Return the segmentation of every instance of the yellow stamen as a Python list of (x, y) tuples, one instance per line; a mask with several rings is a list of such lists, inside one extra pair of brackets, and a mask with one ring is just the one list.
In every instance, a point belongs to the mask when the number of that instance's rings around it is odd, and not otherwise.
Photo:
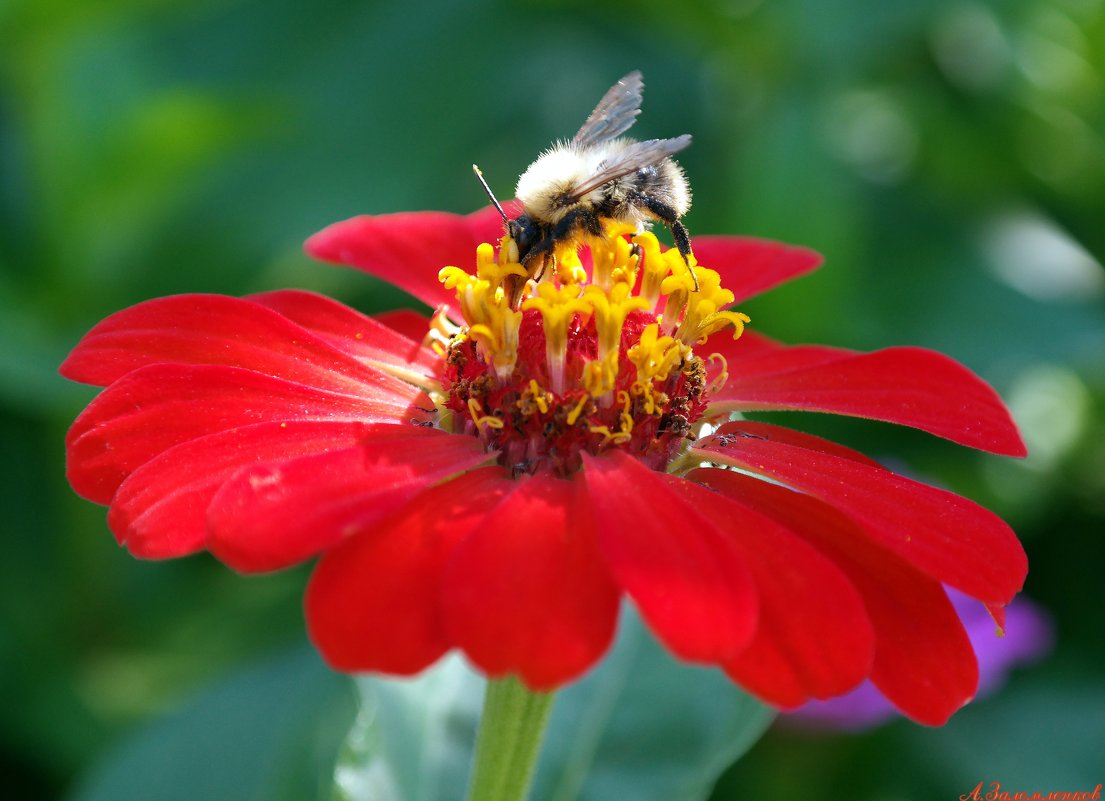
[(670, 268), (661, 251), (659, 243), (655, 235), (650, 232), (643, 232), (633, 238), (633, 242), (640, 247), (644, 255), (644, 265), (642, 274), (640, 296), (646, 301), (648, 309), (655, 309), (657, 305), (661, 291), (661, 285), (663, 281), (670, 273)]
[(525, 414), (533, 414), (532, 406), (536, 406), (540, 413), (547, 414), (550, 408), (549, 403), (550, 396), (542, 389), (535, 379), (531, 379), (528, 386), (528, 389), (516, 403), (519, 409)]
[(632, 416), (630, 413), (632, 403), (631, 398), (628, 392), (623, 390), (618, 392), (618, 399), (623, 405), (623, 410), (620, 416), (620, 433), (630, 436), (634, 425)]
[(590, 394), (598, 398), (601, 407), (609, 407), (613, 400), (609, 393), (613, 389), (618, 373), (618, 354), (620, 350), (622, 330), (627, 316), (635, 309), (644, 310), (647, 305), (641, 297), (630, 296), (631, 286), (618, 282), (608, 292), (598, 286), (590, 285), (584, 289), (584, 300), (590, 303), (593, 310), (597, 336), (597, 359), (584, 367), (584, 385)]
[(629, 243), (625, 243), (626, 257), (624, 265), (616, 266), (612, 272), (612, 281), (624, 283), (628, 285), (632, 288), (636, 283), (640, 261), (640, 254), (638, 250), (632, 247)]
[(557, 277), (562, 284), (584, 285), (587, 281), (587, 274), (581, 263), (576, 245), (574, 243), (569, 246), (559, 247), (554, 251)]
[(727, 364), (727, 361), (722, 354), (716, 352), (709, 355), (707, 361), (712, 362), (716, 360), (721, 362), (721, 370), (718, 374), (711, 382), (708, 389), (711, 394), (720, 391), (727, 381), (729, 376)]
[(657, 406), (656, 397), (651, 384), (643, 384), (637, 381), (631, 387), (636, 394), (643, 398), (643, 406), (645, 413), (651, 415), (655, 413)]
[(584, 394), (579, 400), (577, 404), (567, 417), (566, 420), (568, 426), (574, 426), (590, 398), (590, 394)]
[(608, 426), (603, 425), (599, 426), (592, 426), (588, 428), (591, 433), (601, 434), (603, 438), (601, 445), (614, 444), (621, 444), (631, 440), (631, 435), (623, 431), (611, 432)]
[(658, 319), (663, 331), (667, 335), (673, 334), (679, 321), (681, 320), (689, 298), (689, 291), (683, 287), (681, 283), (670, 283), (674, 276), (669, 276), (663, 283), (667, 295), (664, 305), (662, 314)]
[(600, 406), (607, 409), (612, 403), (613, 397), (611, 393), (616, 383), (619, 365), (618, 351), (612, 351), (605, 356), (584, 364), (581, 380), (588, 393), (593, 397), (597, 398)]
[[(487, 361), (493, 364), (498, 379), (503, 383), (508, 380), (516, 364), (519, 333), (522, 320), (521, 313), (513, 310), (510, 306), (504, 290), (486, 279), (472, 276), (455, 267), (446, 267), (438, 273), (440, 279), (447, 289), (456, 289), (457, 297), (463, 316), (469, 324), (469, 333), (480, 346)], [(478, 258), (486, 258), (487, 250), (481, 246), (482, 254)]]
[(477, 277), (490, 283), (495, 288), (501, 287), (505, 279), (510, 275), (518, 276), (524, 280), (528, 277), (525, 269), (514, 259), (509, 258), (512, 251), (516, 254), (517, 248), (510, 236), (505, 236), (501, 239), (498, 259), (494, 247), (489, 243), (481, 243), (477, 249)]
[(632, 225), (620, 223), (612, 223), (607, 226), (603, 237), (589, 239), (592, 258), (592, 284), (607, 290), (616, 282), (634, 284), (636, 264), (631, 262), (631, 249), (629, 243), (623, 237), (636, 231)]
[[(676, 250), (668, 250), (663, 253), (663, 258), (672, 273), (661, 282), (660, 292), (667, 296), (663, 312), (663, 328), (665, 333), (672, 334), (687, 312), (688, 304), (704, 300), (708, 302), (717, 302), (713, 292), (718, 288), (719, 280), (716, 272), (700, 267), (691, 253), (689, 259), (694, 265), (696, 271), (693, 275)], [(732, 302), (732, 295), (726, 302)], [(683, 337), (679, 336), (680, 340), (687, 341)], [(692, 301), (691, 294), (695, 296)]]
[(583, 297), (591, 306), (594, 312), (595, 325), (598, 337), (598, 355), (600, 360), (605, 358), (608, 353), (617, 352), (620, 348), (622, 329), (626, 319), (632, 310), (643, 310), (647, 308), (647, 304), (643, 298), (630, 296), (631, 286), (619, 282), (607, 292), (600, 287), (592, 285), (585, 288)]
[(553, 392), (558, 395), (563, 394), (565, 387), (565, 367), (567, 348), (567, 331), (573, 316), (578, 313), (585, 317), (591, 314), (591, 306), (579, 298), (580, 287), (570, 284), (558, 288), (550, 283), (543, 283), (537, 286), (537, 296), (524, 301), (522, 305), (523, 310), (536, 309), (542, 314), (546, 344), (546, 359)]
[[(540, 283), (519, 264), (517, 244), (508, 237), (478, 247), (474, 275), (449, 266), (438, 275), (445, 287), (455, 292), (466, 327), (452, 328), (439, 311), (426, 343), (445, 359), (453, 385), (435, 404), (451, 409), (437, 420), (446, 431), (454, 426), (473, 432), (464, 420), (465, 405), (477, 433), (492, 440), (497, 458), (517, 473), (532, 472), (546, 459), (555, 471), (578, 469), (579, 436), (587, 436), (585, 448), (628, 447), (651, 453), (676, 444), (671, 438), (693, 438), (693, 428), (700, 415), (696, 400), (704, 392), (720, 391), (730, 374), (724, 356), (712, 353), (709, 387), (703, 360), (693, 352), (696, 345), (730, 325), (738, 338), (750, 318), (729, 308), (734, 295), (721, 287), (719, 273), (699, 265), (690, 253), (685, 263), (677, 249), (664, 249), (651, 233), (632, 235), (633, 227), (612, 223), (599, 238), (582, 237), (591, 252), (590, 278), (579, 261), (579, 239), (560, 243), (541, 261)], [(531, 337), (545, 336), (547, 377), (542, 374), (539, 345)], [(673, 424), (657, 428), (658, 418), (669, 414)], [(488, 415), (482, 405), (495, 397), (497, 405)], [(561, 433), (578, 439), (560, 444)], [(636, 375), (621, 372), (632, 363)], [(634, 293), (639, 275), (642, 289)]]
[(668, 336), (659, 337), (659, 325), (651, 324), (643, 330), (638, 344), (628, 349), (627, 356), (637, 369), (637, 383), (642, 387), (650, 385), (654, 381), (663, 381), (667, 379), (671, 371), (690, 349)]
[(478, 431), (484, 428), (502, 429), (505, 426), (503, 420), (491, 415), (484, 415), (482, 407), (479, 401), (474, 398), (470, 398), (467, 405), (471, 417)]
[(484, 349), (485, 353), (495, 370), (496, 376), (502, 384), (508, 381), (514, 370), (517, 360), (520, 328), (522, 320), (522, 314), (506, 308), (495, 309), (494, 320), (491, 325), (478, 324), (470, 327), (469, 334)]
[[(665, 308), (665, 319), (673, 319), (682, 311), (682, 317), (675, 335), (682, 343), (689, 345), (702, 342), (709, 336), (727, 325), (731, 325), (736, 329), (735, 338), (743, 332), (744, 324), (751, 320), (740, 312), (720, 311), (735, 300), (732, 292), (721, 287), (719, 273), (696, 264), (696, 273), (700, 287), (699, 292), (692, 296), (690, 292), (693, 286), (692, 280), (686, 271), (679, 273), (673, 270), (673, 275), (664, 281), (662, 290), (669, 293), (668, 304)], [(671, 307), (679, 305), (679, 310)], [(673, 251), (668, 251), (666, 257)]]
[(712, 314), (703, 319), (699, 327), (697, 342), (701, 344), (710, 336), (728, 325), (732, 325), (734, 329), (733, 340), (739, 339), (744, 332), (745, 324), (751, 322), (748, 316), (740, 312), (720, 311)]
[(546, 393), (540, 388), (535, 379), (531, 379), (529, 387), (542, 413), (548, 413), (549, 407), (546, 396)]
[(451, 322), (447, 316), (449, 309), (448, 305), (441, 305), (434, 313), (430, 320), (427, 332), (422, 341), (422, 345), (436, 350), (435, 345), (447, 346), (452, 338), (461, 333), (462, 329)]

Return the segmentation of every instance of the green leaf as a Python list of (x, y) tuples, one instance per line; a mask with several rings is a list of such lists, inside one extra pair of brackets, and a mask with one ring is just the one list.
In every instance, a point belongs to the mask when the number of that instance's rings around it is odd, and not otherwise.
[(1026, 676), (996, 697), (973, 703), (957, 714), (945, 729), (910, 728), (904, 734), (910, 747), (905, 752), (924, 755), (926, 764), (918, 772), (937, 758), (947, 784), (968, 789), (978, 780), (999, 781), (1007, 790), (1074, 791), (1092, 790), (1102, 779), (1102, 757), (1105, 740), (1105, 690), (1100, 681), (1051, 669), (1051, 675)]
[[(678, 663), (653, 639), (629, 607), (625, 607), (616, 646), (597, 668), (581, 681), (558, 693), (530, 797), (534, 801), (605, 801), (624, 798), (636, 801), (692, 801), (706, 798), (721, 772), (757, 740), (773, 717), (772, 711), (742, 692), (719, 672)], [(338, 801), (432, 801), (461, 798), (466, 785), (484, 681), (452, 656), (416, 679), (400, 681), (366, 677), (358, 680), (363, 704), (336, 772)]]
[(245, 672), (201, 695), (174, 715), (150, 726), (102, 763), (71, 797), (71, 801), (306, 801), (327, 798), (331, 792), (333, 765), (355, 710), (355, 698), (347, 679), (328, 670), (314, 653), (303, 649)]
[(461, 798), (466, 783), (485, 683), (481, 677), (467, 668), (459, 656), (451, 655), (413, 679), (386, 679), (366, 676), (358, 678), (357, 684), (361, 697), (361, 708), (347, 739), (336, 772), (336, 801), (430, 801), (441, 798)]
[[(454, 654), (414, 679), (358, 677), (360, 708), (346, 678), (330, 672), (313, 652), (300, 651), (244, 672), (195, 699), (177, 713), (148, 727), (104, 761), (69, 801), (433, 801), (462, 798), (466, 786), (485, 681)], [(772, 712), (739, 690), (720, 673), (674, 662), (627, 607), (616, 644), (597, 669), (557, 696), (530, 798), (534, 801), (596, 801), (622, 797), (642, 801), (692, 801), (706, 798), (720, 773), (758, 738), (771, 720)]]
[(774, 711), (742, 691), (718, 670), (691, 666), (675, 661), (647, 630), (628, 605), (623, 610), (617, 644), (598, 669), (582, 681), (561, 693), (554, 709), (532, 796), (533, 801), (598, 801), (629, 799), (636, 801), (689, 801), (706, 798), (720, 774), (758, 740), (774, 717)]

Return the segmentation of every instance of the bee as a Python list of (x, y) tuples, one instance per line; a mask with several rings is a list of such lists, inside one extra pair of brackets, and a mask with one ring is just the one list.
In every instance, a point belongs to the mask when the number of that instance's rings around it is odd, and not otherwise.
[(567, 142), (558, 142), (541, 154), (520, 177), (514, 194), (524, 210), (516, 219), (509, 219), (489, 188), (478, 167), (473, 165), (476, 175), (503, 218), (507, 233), (517, 245), (520, 261), (530, 277), (540, 280), (550, 260), (554, 266), (557, 246), (577, 244), (586, 236), (602, 237), (606, 221), (631, 223), (641, 229), (654, 220), (667, 224), (698, 291), (698, 281), (688, 257), (691, 251), (688, 232), (680, 220), (690, 207), (691, 193), (685, 173), (671, 157), (691, 144), (691, 135), (641, 141), (620, 136), (634, 124), (640, 112), (643, 84), (640, 71), (632, 71), (609, 89), (572, 139)]

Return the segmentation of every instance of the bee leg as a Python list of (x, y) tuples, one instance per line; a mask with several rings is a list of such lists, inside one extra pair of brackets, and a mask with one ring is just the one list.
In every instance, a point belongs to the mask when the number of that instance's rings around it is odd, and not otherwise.
[(689, 235), (684, 225), (678, 219), (670, 222), (670, 228), (676, 245), (687, 267), (694, 282), (696, 292), (700, 291), (698, 280), (693, 268), (690, 264), (689, 257), (691, 250), (689, 240)]
[(552, 271), (555, 276), (556, 272), (556, 260), (555, 249), (553, 251), (545, 255), (539, 268), (533, 278), (536, 283), (540, 283), (543, 279), (551, 261), (552, 265)]
[[(580, 231), (594, 238), (602, 238), (604, 233), (602, 221), (594, 210), (587, 208), (576, 208), (568, 212), (557, 224), (553, 231), (552, 239), (558, 242), (566, 242), (573, 241), (578, 249), (579, 243), (577, 235)], [(556, 265), (554, 260), (554, 270)]]
[(554, 242), (551, 237), (545, 237), (534, 244), (521, 258), (521, 263), (527, 274), (526, 278), (514, 275), (508, 276), (504, 281), (503, 285), (510, 299), (511, 309), (518, 310), (527, 281), (531, 278), (539, 282), (544, 274), (548, 258), (552, 255)]
[(643, 207), (660, 220), (668, 225), (672, 233), (676, 245), (693, 280), (696, 293), (700, 289), (698, 279), (689, 260), (691, 249), (687, 230), (672, 207), (652, 197), (639, 192), (630, 192), (627, 199), (631, 202)]
[(593, 210), (585, 208), (577, 208), (570, 211), (559, 221), (554, 229), (553, 239), (557, 241), (565, 241), (572, 237), (578, 228), (593, 236), (600, 237), (604, 234), (602, 224), (598, 216)]
[(522, 259), (522, 265), (526, 270), (529, 277), (538, 280), (543, 275), (548, 259), (555, 254), (556, 237), (555, 232), (550, 232), (532, 246)]

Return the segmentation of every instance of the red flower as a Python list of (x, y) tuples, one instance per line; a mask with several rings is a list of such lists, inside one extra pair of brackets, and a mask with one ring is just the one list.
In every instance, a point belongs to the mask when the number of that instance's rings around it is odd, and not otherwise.
[(730, 412), (791, 409), (860, 416), (912, 426), (974, 448), (1015, 456), (1025, 454), (1018, 433), (994, 390), (952, 359), (919, 348), (892, 348), (868, 354), (820, 346), (786, 346), (751, 331), (737, 339), (747, 318), (725, 307), (816, 267), (819, 257), (804, 249), (751, 239), (700, 237), (694, 242), (702, 293), (690, 293), (688, 268), (646, 234), (632, 248), (621, 231), (596, 244), (591, 283), (571, 252), (558, 253), (557, 277), (513, 309), (508, 297), (522, 293), (526, 273), (510, 259), (512, 243), (478, 249), (478, 278), (446, 265), (471, 265), (479, 243), (496, 240), (502, 223), (489, 210), (466, 217), (431, 212), (357, 218), (330, 227), (307, 242), (310, 254), (376, 273), (433, 306), (459, 304), (455, 327), (439, 314), (429, 349), (420, 345), (428, 321), (408, 311), (370, 318), (322, 296), (291, 290), (238, 298), (197, 295), (150, 300), (103, 320), (84, 338), (60, 369), (73, 380), (107, 387), (76, 420), (67, 438), (69, 480), (80, 495), (109, 506), (108, 521), (119, 542), (141, 558), (177, 557), (206, 548), (237, 571), (270, 571), (321, 555), (305, 600), (310, 633), (329, 662), (339, 669), (414, 674), (456, 647), (490, 676), (516, 673), (534, 690), (558, 687), (596, 663), (611, 642), (622, 594), (629, 595), (660, 640), (683, 660), (718, 665), (753, 693), (784, 708), (840, 694), (868, 678), (908, 716), (939, 724), (973, 695), (978, 678), (972, 649), (941, 581), (1000, 611), (1022, 587), (1027, 561), (1012, 531), (996, 516), (966, 499), (897, 475), (853, 450), (774, 425), (729, 419)]

